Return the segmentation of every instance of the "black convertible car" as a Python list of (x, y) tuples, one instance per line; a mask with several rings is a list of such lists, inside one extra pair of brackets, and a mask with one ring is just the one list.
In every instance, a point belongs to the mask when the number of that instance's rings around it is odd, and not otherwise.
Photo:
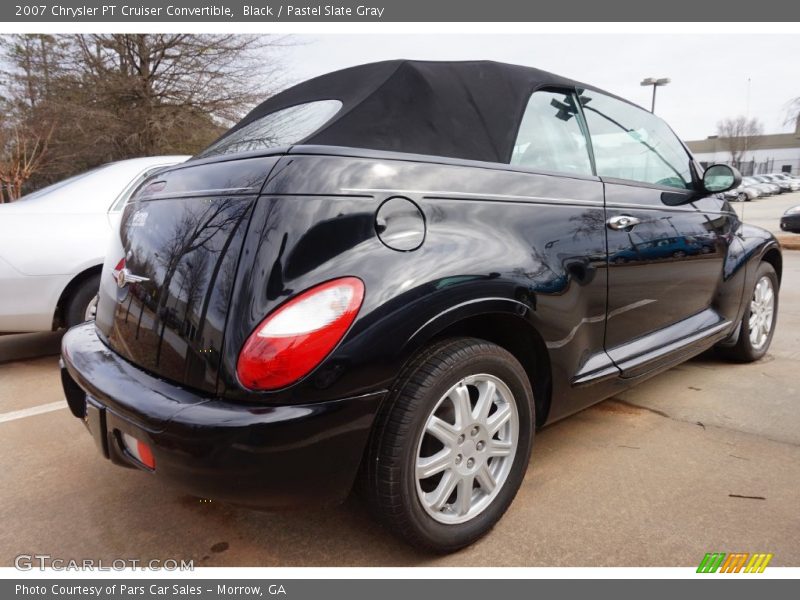
[(85, 422), (104, 457), (183, 486), (198, 495), (256, 507), (292, 507), (343, 500), (356, 484), (381, 520), (418, 547), (452, 552), (485, 534), (509, 507), (526, 472), (535, 431), (715, 346), (739, 362), (763, 357), (774, 332), (782, 259), (777, 242), (767, 231), (743, 224), (719, 193), (739, 185), (739, 173), (716, 164), (704, 172), (666, 123), (639, 107), (596, 88), (531, 68), (487, 62), (421, 62), (400, 60), (353, 67), (297, 85), (264, 102), (199, 156), (146, 182), (126, 210), (102, 275), (97, 321), (72, 328), (63, 339), (63, 383), (72, 413)]

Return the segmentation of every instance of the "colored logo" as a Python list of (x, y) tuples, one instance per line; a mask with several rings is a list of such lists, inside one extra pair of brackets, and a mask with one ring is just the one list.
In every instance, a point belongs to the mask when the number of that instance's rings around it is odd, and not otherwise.
[(696, 572), (699, 573), (763, 573), (769, 563), (773, 557), (773, 553), (732, 553), (728, 554), (724, 553), (706, 553), (699, 565)]

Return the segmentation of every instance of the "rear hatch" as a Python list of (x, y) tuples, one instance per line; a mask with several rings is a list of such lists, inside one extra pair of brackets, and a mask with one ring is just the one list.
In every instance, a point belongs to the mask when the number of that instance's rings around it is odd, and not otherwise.
[(183, 166), (161, 175), (145, 184), (125, 210), (120, 223), (119, 236), (106, 260), (97, 317), (97, 329), (108, 345), (123, 357), (154, 375), (204, 391), (215, 392), (227, 314), (241, 250), (253, 206), (263, 184), (279, 157), (274, 156)]

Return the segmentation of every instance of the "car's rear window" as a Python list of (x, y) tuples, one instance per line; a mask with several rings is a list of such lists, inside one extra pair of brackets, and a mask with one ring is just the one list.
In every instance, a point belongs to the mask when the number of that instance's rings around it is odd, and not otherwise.
[(195, 158), (203, 158), (220, 155), (254, 151), (295, 144), (308, 137), (332, 118), (342, 107), (340, 100), (322, 100), (297, 105), (270, 113), (219, 139)]

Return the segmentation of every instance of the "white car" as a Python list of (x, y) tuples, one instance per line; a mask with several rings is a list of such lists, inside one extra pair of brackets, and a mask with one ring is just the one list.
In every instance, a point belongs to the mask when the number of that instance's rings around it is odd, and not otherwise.
[(758, 188), (741, 183), (738, 187), (728, 191), (723, 194), (723, 197), (729, 200), (742, 201), (750, 201), (760, 197), (761, 193)]
[(0, 205), (0, 333), (47, 331), (70, 326), (93, 318), (101, 268), (112, 228), (118, 223), (120, 211), (133, 192), (146, 178), (160, 169), (187, 160), (189, 156), (158, 156), (125, 160), (108, 164), (54, 184), (23, 197), (16, 202)]

